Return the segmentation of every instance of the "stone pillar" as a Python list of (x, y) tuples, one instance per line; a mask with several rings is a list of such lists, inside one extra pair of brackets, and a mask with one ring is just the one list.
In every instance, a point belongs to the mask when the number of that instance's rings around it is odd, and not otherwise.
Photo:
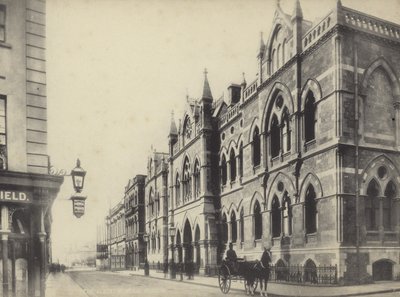
[[(238, 151), (238, 154), (235, 156), (236, 160), (236, 181), (239, 182), (241, 178), (240, 165), (241, 161), (240, 163), (239, 153)], [(242, 161), (243, 163), (243, 160)]]
[(46, 234), (44, 224), (44, 210), (40, 208), (40, 231), (38, 234), (40, 245), (40, 295), (41, 297), (45, 297), (46, 281)]
[(231, 222), (230, 220), (228, 224), (227, 222), (228, 231), (227, 229), (228, 234), (227, 234), (228, 236), (227, 237), (228, 243), (232, 241), (232, 235), (231, 237), (232, 233), (232, 227)]
[(207, 273), (206, 269), (206, 265), (209, 265), (208, 250), (208, 245), (206, 241), (201, 241), (199, 242), (200, 250), (200, 259), (201, 263), (200, 265), (200, 269), (199, 273), (203, 275)]
[(9, 211), (8, 207), (3, 205), (2, 207), (1, 205), (1, 229), (2, 251), (2, 266), (3, 280), (3, 297), (8, 297), (9, 295), (9, 290), (8, 269), (8, 234), (10, 233), (9, 226)]
[(383, 244), (384, 238), (384, 232), (383, 215), (383, 199), (385, 199), (385, 197), (378, 197), (379, 201), (379, 219), (378, 217), (379, 223), (378, 227), (379, 233), (379, 238), (381, 242), (381, 244)]
[(12, 290), (13, 296), (16, 296), (16, 270), (15, 263), (16, 265), (15, 252), (15, 241), (13, 240), (11, 240), (11, 255), (12, 275)]

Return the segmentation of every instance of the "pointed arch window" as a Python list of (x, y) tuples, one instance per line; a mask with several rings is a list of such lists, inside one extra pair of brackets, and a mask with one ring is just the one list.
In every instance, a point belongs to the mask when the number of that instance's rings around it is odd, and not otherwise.
[(181, 203), (180, 190), (181, 192), (180, 187), (180, 181), (179, 174), (176, 175), (175, 186), (175, 192), (176, 204), (178, 207)]
[(154, 199), (153, 190), (151, 187), (149, 195), (149, 213), (152, 217), (154, 214)]
[(271, 60), (270, 64), (271, 63), (270, 67), (271, 71), (271, 76), (275, 71), (275, 49), (273, 49), (271, 55)]
[(315, 125), (316, 119), (315, 114), (316, 110), (315, 105), (315, 99), (313, 93), (310, 91), (306, 97), (304, 115), (304, 125), (305, 141), (308, 142), (315, 139)]
[(230, 221), (231, 219), (231, 240), (233, 243), (237, 242), (237, 225), (236, 216), (234, 211), (232, 211)]
[(378, 230), (379, 226), (379, 196), (378, 198), (379, 192), (379, 188), (377, 183), (375, 180), (371, 180), (369, 184), (368, 185), (367, 192), (367, 196), (365, 199), (365, 211), (366, 229), (369, 230)]
[(191, 199), (191, 176), (189, 159), (187, 158), (185, 158), (183, 169), (182, 185), (183, 187), (183, 201), (185, 202)]
[(383, 210), (383, 224), (384, 230), (394, 230), (395, 222), (394, 223), (395, 215), (395, 209), (393, 206), (393, 200), (396, 196), (396, 191), (397, 193), (396, 187), (393, 181), (389, 181), (389, 182), (386, 187), (384, 195), (382, 210)]
[(278, 156), (281, 148), (280, 130), (278, 122), (277, 116), (274, 114), (272, 118), (271, 125), (271, 157), (274, 158)]
[(285, 63), (285, 56), (286, 44), (286, 40), (285, 38), (282, 44), (282, 65), (286, 64)]
[(189, 116), (187, 116), (184, 123), (183, 130), (183, 145), (184, 145), (189, 142), (190, 138), (191, 140), (192, 132), (192, 125)]
[(228, 231), (227, 218), (225, 212), (222, 217), (222, 241), (225, 243), (227, 243), (228, 239)]
[(253, 157), (252, 155), (253, 162), (253, 166), (255, 167), (259, 165), (260, 165), (261, 158), (260, 143), (260, 138), (259, 131), (258, 127), (255, 127), (253, 134), (252, 141)]
[(194, 189), (195, 193), (194, 194), (196, 198), (199, 197), (201, 189), (200, 182), (200, 167), (199, 162), (196, 158), (196, 161), (194, 167)]
[(283, 200), (282, 212), (283, 216), (283, 234), (286, 236), (290, 236), (292, 233), (292, 216), (291, 201), (289, 197), (288, 198), (287, 193), (285, 193)]
[(274, 196), (274, 197), (272, 201), (271, 209), (272, 231), (272, 235), (273, 237), (277, 237), (281, 236), (281, 213), (279, 200), (277, 196)]
[(229, 159), (230, 167), (230, 178), (231, 182), (235, 181), (236, 179), (236, 158), (235, 153), (233, 149), (231, 149), (230, 156), (230, 161)]
[(240, 241), (243, 242), (244, 242), (244, 212), (243, 207), (240, 212)]
[(306, 192), (305, 203), (305, 220), (306, 234), (311, 234), (316, 232), (317, 230), (317, 209), (316, 194), (313, 186), (311, 185), (310, 184)]
[(243, 175), (243, 144), (241, 143), (239, 147), (239, 154), (238, 158), (239, 166), (239, 176), (242, 177)]
[(283, 152), (290, 152), (291, 148), (291, 132), (290, 127), (289, 114), (287, 109), (285, 109), (283, 113), (282, 122), (282, 148)]
[(221, 179), (222, 185), (226, 185), (227, 179), (227, 167), (225, 155), (223, 153), (221, 163)]
[(276, 57), (276, 65), (277, 69), (279, 69), (281, 65), (280, 64), (281, 60), (280, 62), (281, 56), (281, 45), (279, 44), (277, 48)]
[(255, 240), (261, 239), (262, 237), (262, 218), (261, 209), (260, 205), (258, 201), (256, 201), (254, 207), (253, 211), (254, 217), (254, 232)]

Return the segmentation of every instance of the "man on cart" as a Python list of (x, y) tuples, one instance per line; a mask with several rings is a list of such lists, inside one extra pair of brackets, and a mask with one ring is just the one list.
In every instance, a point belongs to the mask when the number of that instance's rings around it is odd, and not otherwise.
[(233, 274), (237, 274), (238, 270), (237, 266), (237, 261), (238, 259), (235, 251), (234, 251), (232, 242), (229, 243), (229, 248), (226, 253), (226, 261), (228, 265), (229, 268)]

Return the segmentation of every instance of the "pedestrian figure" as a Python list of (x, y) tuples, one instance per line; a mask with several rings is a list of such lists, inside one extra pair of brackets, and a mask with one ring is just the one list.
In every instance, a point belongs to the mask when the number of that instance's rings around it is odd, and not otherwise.
[(145, 276), (149, 276), (149, 264), (147, 258), (145, 258), (144, 268), (144, 272)]

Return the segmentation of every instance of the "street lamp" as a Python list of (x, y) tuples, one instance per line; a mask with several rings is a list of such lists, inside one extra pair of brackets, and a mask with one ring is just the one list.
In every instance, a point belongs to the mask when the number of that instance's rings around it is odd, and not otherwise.
[(77, 193), (81, 193), (82, 189), (83, 189), (86, 172), (83, 168), (80, 167), (80, 161), (81, 160), (77, 159), (77, 163), (75, 168), (71, 170), (71, 174), (74, 188)]
[(172, 226), (169, 228), (169, 232), (171, 237), (171, 248), (170, 246), (171, 252), (171, 256), (170, 273), (170, 277), (171, 279), (175, 279), (176, 277), (176, 272), (174, 258), (174, 238), (176, 234), (176, 228)]

